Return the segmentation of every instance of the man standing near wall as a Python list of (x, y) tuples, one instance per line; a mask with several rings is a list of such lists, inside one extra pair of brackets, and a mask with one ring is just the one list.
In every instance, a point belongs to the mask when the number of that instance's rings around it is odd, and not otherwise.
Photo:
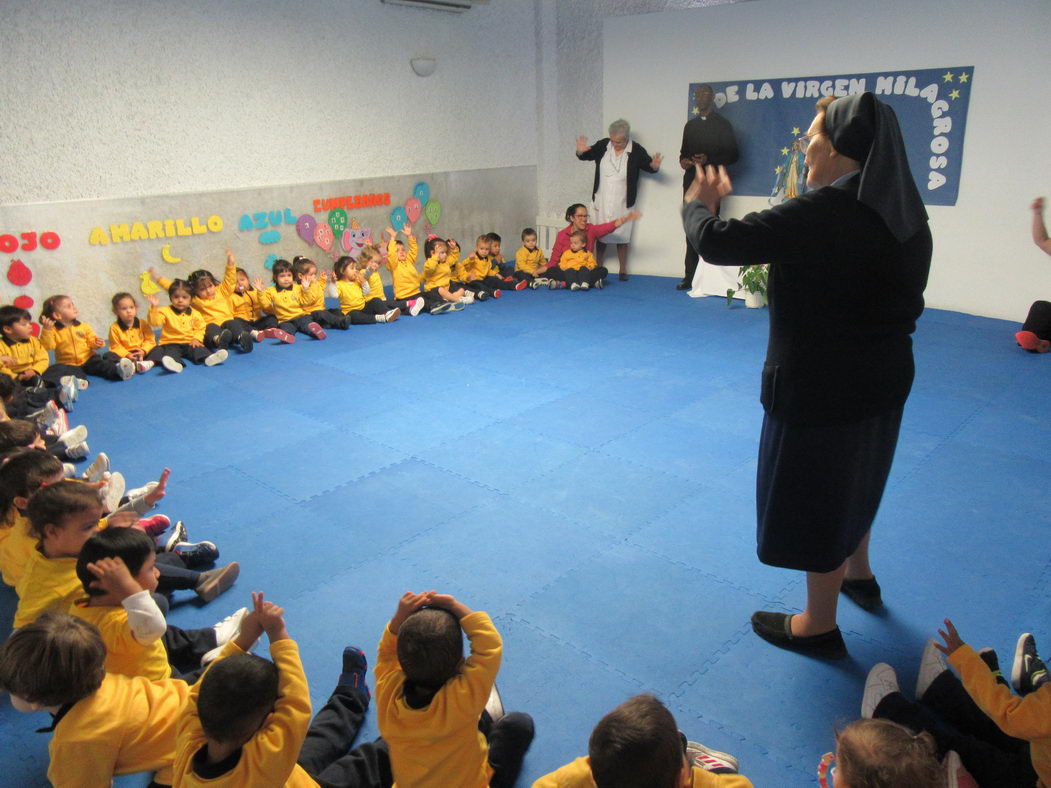
[[(738, 161), (738, 149), (735, 135), (732, 125), (714, 110), (714, 91), (709, 84), (700, 84), (694, 92), (696, 115), (685, 124), (679, 162), (684, 171), (683, 184), (684, 195), (694, 178), (696, 165), (730, 165)], [(687, 239), (684, 278), (676, 286), (677, 291), (691, 289), (699, 258)]]

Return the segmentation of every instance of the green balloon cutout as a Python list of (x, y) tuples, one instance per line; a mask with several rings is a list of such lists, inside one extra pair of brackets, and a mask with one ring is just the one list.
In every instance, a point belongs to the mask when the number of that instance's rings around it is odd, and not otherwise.
[(429, 200), (425, 207), (425, 214), (431, 225), (437, 225), (441, 216), (442, 211), (440, 202), (436, 200)]
[(345, 210), (337, 208), (332, 210), (328, 214), (328, 223), (337, 237), (347, 228), (347, 214)]

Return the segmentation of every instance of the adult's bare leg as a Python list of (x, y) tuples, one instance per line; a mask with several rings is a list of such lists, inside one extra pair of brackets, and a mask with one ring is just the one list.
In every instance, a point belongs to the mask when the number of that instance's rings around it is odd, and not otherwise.
[(791, 622), (792, 635), (799, 637), (806, 637), (822, 634), (835, 629), (838, 600), (844, 574), (849, 560), (836, 569), (828, 573), (807, 572), (807, 602), (803, 612), (792, 617)]
[(619, 260), (619, 274), (623, 276), (627, 274), (627, 261), (629, 245), (626, 243), (616, 244), (618, 260)]

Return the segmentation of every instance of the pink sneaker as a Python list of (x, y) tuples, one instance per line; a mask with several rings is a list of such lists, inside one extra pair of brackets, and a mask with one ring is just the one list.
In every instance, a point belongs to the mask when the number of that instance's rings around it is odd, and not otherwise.
[(514, 287), (515, 291), (520, 291), (526, 289), (529, 285), (528, 280), (520, 280)]
[(169, 528), (171, 524), (170, 518), (162, 514), (158, 514), (148, 518), (139, 520), (138, 524), (141, 530), (151, 537), (158, 536)]
[(1051, 347), (1051, 342), (1041, 339), (1033, 332), (1024, 330), (1016, 333), (1015, 337), (1017, 344), (1026, 350), (1041, 353), (1046, 353)]
[(279, 328), (269, 328), (260, 332), (261, 337), (276, 339), (286, 344), (290, 344), (295, 343), (295, 336)]
[(327, 338), (327, 334), (323, 328), (316, 322), (310, 322), (307, 327), (309, 333), (317, 340), (323, 340)]

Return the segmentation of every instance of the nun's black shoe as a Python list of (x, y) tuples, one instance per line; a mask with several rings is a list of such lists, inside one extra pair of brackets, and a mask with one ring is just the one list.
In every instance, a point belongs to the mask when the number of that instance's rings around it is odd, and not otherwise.
[(810, 656), (825, 659), (840, 659), (846, 657), (848, 653), (838, 626), (829, 632), (813, 636), (794, 636), (791, 631), (791, 615), (777, 612), (757, 611), (751, 618), (753, 630), (759, 637), (776, 646)]
[(853, 580), (844, 578), (840, 591), (863, 609), (870, 612), (879, 609), (882, 605), (881, 590), (877, 580), (873, 577), (868, 579), (861, 579)]

